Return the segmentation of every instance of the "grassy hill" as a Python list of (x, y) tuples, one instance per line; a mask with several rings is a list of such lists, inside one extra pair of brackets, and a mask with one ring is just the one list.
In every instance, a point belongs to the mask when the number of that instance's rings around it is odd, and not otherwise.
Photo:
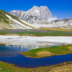
[(20, 20), (18, 18), (5, 11), (4, 10), (0, 10), (0, 22), (10, 23), (8, 22), (10, 22), (9, 18), (4, 14), (6, 14), (17, 20)]
[(0, 28), (4, 29), (13, 28), (10, 24), (11, 24), (15, 23), (7, 17), (6, 14), (17, 20), (18, 20), (18, 18), (2, 10), (0, 10)]
[(13, 28), (8, 24), (12, 22), (7, 18), (5, 14), (6, 14), (8, 13), (2, 10), (0, 10), (0, 28), (3, 28), (4, 29), (8, 27), (9, 28)]
[(7, 18), (5, 14), (6, 14), (6, 12), (2, 10), (0, 10), (0, 22), (9, 23), (9, 19)]

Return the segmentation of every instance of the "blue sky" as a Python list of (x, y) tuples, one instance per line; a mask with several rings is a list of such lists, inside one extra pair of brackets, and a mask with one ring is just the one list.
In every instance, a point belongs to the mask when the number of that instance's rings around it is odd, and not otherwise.
[(8, 12), (12, 10), (22, 10), (26, 11), (31, 8), (35, 5), (36, 6), (48, 6), (53, 15), (60, 19), (61, 18), (72, 18), (72, 0), (0, 0), (0, 9), (3, 10), (7, 11)]

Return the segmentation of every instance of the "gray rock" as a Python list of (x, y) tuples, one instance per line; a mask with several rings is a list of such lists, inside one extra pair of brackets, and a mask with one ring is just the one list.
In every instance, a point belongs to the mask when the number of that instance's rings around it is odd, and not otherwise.
[(34, 7), (27, 11), (14, 10), (10, 12), (11, 14), (17, 17), (19, 17), (19, 18), (31, 23), (35, 23), (34, 22), (38, 23), (42, 21), (43, 20), (48, 20), (48, 18), (53, 18), (53, 16), (49, 9), (47, 8), (49, 7), (43, 6), (39, 6), (41, 7), (35, 6)]

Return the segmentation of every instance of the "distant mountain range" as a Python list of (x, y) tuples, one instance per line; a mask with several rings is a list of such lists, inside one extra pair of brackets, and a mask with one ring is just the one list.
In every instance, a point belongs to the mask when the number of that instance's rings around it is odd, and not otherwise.
[(59, 20), (54, 17), (50, 11), (48, 7), (44, 6), (39, 6), (41, 7), (35, 6), (34, 7), (27, 11), (15, 10), (13, 10), (9, 13), (6, 12), (2, 10), (0, 10), (0, 29), (27, 29), (42, 28), (56, 27), (65, 28), (69, 28), (67, 29), (71, 28), (72, 30), (72, 19), (66, 18), (68, 19), (63, 19)]

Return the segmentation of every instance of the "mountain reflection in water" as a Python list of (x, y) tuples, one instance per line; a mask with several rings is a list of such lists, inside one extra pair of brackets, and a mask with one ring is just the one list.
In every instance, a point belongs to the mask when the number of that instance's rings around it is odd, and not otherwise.
[(12, 55), (10, 56), (17, 54), (17, 53), (30, 50), (31, 49), (26, 48), (26, 47), (14, 46), (7, 46), (3, 44), (0, 44), (0, 54), (1, 58), (2, 56), (6, 56), (10, 55), (8, 56)]

